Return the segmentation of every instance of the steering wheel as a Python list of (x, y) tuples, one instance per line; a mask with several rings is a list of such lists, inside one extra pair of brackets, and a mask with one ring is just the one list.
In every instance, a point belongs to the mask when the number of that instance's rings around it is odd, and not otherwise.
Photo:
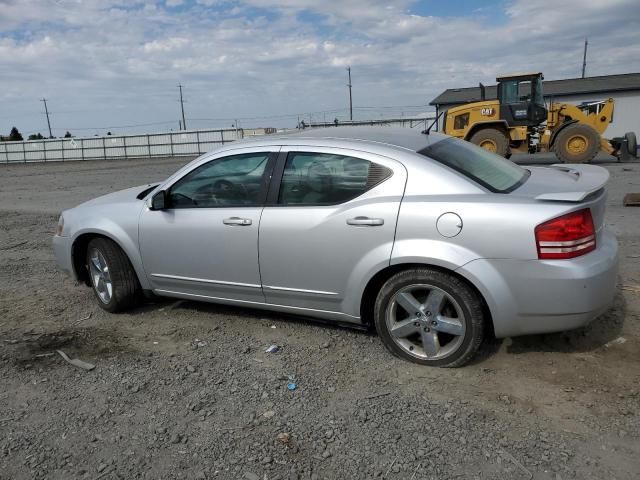
[(234, 190), (235, 189), (235, 185), (231, 182), (227, 180), (222, 179), (215, 182), (214, 182), (213, 186), (213, 190), (216, 191), (220, 191), (224, 193), (228, 193)]

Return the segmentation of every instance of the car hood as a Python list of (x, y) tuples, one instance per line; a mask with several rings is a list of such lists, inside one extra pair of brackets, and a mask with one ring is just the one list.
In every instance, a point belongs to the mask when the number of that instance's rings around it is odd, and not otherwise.
[(75, 208), (93, 207), (106, 204), (127, 203), (138, 203), (143, 200), (137, 197), (143, 192), (159, 185), (156, 183), (154, 184), (148, 184), (130, 188), (118, 191), (101, 196), (80, 204)]
[(522, 186), (511, 193), (517, 196), (524, 196), (543, 201), (582, 202), (590, 195), (604, 187), (609, 180), (609, 171), (599, 166), (579, 164), (555, 164), (548, 167), (527, 167), (531, 174)]

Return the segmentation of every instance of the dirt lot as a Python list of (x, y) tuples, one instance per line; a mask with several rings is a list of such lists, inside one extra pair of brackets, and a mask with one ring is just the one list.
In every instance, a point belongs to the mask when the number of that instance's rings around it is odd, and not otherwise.
[[(88, 288), (78, 286), (55, 269), (50, 242), (59, 211), (99, 194), (164, 178), (187, 159), (148, 160), (0, 166), (0, 408), (0, 479), (47, 478), (130, 479), (134, 478), (309, 479), (362, 478), (405, 479), (637, 479), (640, 472), (640, 209), (622, 207), (622, 196), (629, 191), (640, 192), (640, 164), (607, 164), (612, 175), (607, 222), (618, 236), (621, 247), (621, 288), (613, 309), (586, 328), (574, 332), (488, 342), (472, 365), (456, 370), (421, 368), (388, 355), (375, 334), (349, 330), (269, 313), (181, 301), (151, 303), (129, 314), (111, 315), (101, 311)], [(87, 373), (64, 362), (55, 349), (97, 365)], [(277, 354), (264, 353), (270, 343), (281, 346)], [(298, 385), (295, 391), (286, 389), (291, 378)]]

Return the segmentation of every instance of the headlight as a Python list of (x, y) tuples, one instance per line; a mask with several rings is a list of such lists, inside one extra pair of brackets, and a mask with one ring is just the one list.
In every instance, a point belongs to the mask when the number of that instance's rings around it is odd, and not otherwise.
[(58, 236), (62, 236), (63, 231), (64, 227), (64, 219), (62, 215), (60, 215), (56, 229), (56, 230), (55, 234)]

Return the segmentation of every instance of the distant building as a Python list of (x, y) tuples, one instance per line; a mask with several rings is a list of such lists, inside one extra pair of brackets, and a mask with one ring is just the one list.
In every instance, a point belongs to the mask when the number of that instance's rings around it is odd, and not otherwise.
[[(604, 134), (608, 138), (624, 135), (628, 131), (635, 132), (640, 138), (640, 73), (621, 74), (559, 80), (542, 81), (545, 101), (564, 102), (577, 105), (582, 103), (613, 98), (615, 102), (613, 120)], [(455, 106), (470, 102), (481, 101), (480, 87), (448, 89), (431, 101), (429, 105), (435, 105), (437, 113)], [(496, 85), (486, 87), (486, 99), (497, 99)]]

